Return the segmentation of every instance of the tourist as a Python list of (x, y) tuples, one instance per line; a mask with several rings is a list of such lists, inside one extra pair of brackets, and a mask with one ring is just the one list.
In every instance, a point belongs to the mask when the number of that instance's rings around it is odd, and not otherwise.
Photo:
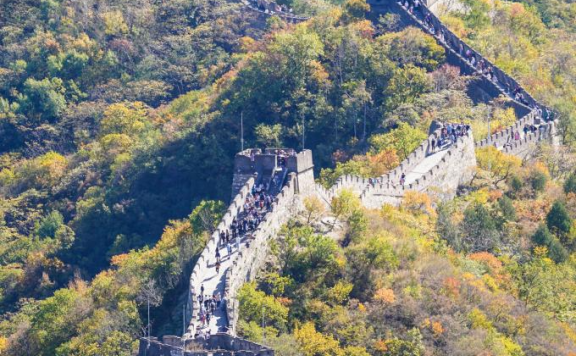
[(404, 172), (403, 174), (402, 172), (400, 180), (400, 185), (404, 186), (403, 185), (405, 184), (405, 180), (406, 176)]
[(226, 246), (229, 258), (231, 256), (232, 252), (232, 247), (230, 243), (230, 241), (228, 241)]
[(518, 131), (516, 131), (514, 135), (514, 139), (517, 140), (521, 139), (520, 138), (520, 135)]
[(436, 141), (433, 137), (431, 140), (431, 151), (434, 152), (435, 152), (436, 145)]
[(217, 263), (220, 263), (221, 259), (221, 255), (220, 254), (219, 249), (217, 246), (215, 256)]

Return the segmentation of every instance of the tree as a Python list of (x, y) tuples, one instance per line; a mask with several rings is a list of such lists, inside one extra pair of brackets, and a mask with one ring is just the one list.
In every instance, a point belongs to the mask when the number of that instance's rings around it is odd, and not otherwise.
[(311, 223), (310, 222), (318, 220), (324, 214), (325, 210), (325, 206), (319, 198), (315, 196), (309, 196), (304, 199), (304, 206), (306, 214), (307, 224)]
[[(359, 198), (350, 190), (344, 189), (340, 191), (338, 196), (333, 197), (331, 204), (331, 209), (335, 219), (348, 219), (353, 213), (355, 211), (359, 209), (361, 204)], [(335, 220), (333, 227), (336, 223)]]
[(537, 192), (541, 192), (544, 191), (548, 178), (546, 174), (543, 172), (539, 170), (534, 170), (536, 171), (533, 171), (529, 178), (533, 190)]
[(570, 174), (564, 183), (564, 191), (566, 194), (571, 193), (575, 193), (576, 195), (576, 172), (574, 172)]
[(420, 95), (430, 90), (432, 85), (431, 80), (426, 74), (425, 69), (417, 67), (412, 64), (409, 64), (404, 67), (396, 69), (393, 75), (384, 91), (386, 108), (393, 109), (404, 103), (412, 103)]
[(506, 220), (512, 221), (516, 220), (516, 210), (512, 202), (512, 201), (513, 200), (506, 196), (503, 196), (502, 198), (498, 200), (498, 205), (501, 212), (503, 216)]
[(271, 125), (263, 124), (256, 125), (255, 132), (257, 142), (267, 147), (281, 147), (282, 145), (281, 134), (282, 136), (282, 125), (278, 124)]
[(56, 237), (56, 233), (63, 224), (64, 219), (62, 215), (58, 211), (54, 210), (40, 221), (36, 226), (35, 230), (37, 235), (41, 238), (52, 238)]
[(402, 339), (396, 338), (386, 341), (386, 346), (388, 350), (385, 354), (387, 356), (419, 356), (424, 355), (425, 349), (420, 331), (416, 327), (407, 332), (406, 338)]
[(480, 168), (486, 171), (491, 175), (492, 183), (496, 186), (501, 182), (506, 180), (516, 171), (521, 167), (521, 159), (515, 156), (506, 154), (500, 151), (495, 146), (488, 146), (476, 149), (476, 154), (478, 165)]
[(24, 82), (23, 96), (19, 98), (20, 111), (33, 118), (39, 120), (48, 120), (56, 118), (60, 116), (66, 107), (66, 100), (64, 95), (65, 91), (62, 80), (58, 78), (50, 80), (46, 78), (40, 81), (30, 78)]
[(213, 233), (215, 229), (221, 220), (225, 212), (226, 208), (225, 204), (221, 201), (215, 201), (211, 200), (207, 201), (203, 200), (196, 206), (191, 214), (190, 213), (189, 219), (191, 223), (194, 234), (199, 235), (204, 232)]
[(559, 235), (564, 235), (569, 233), (571, 228), (572, 222), (567, 210), (565, 204), (558, 200), (554, 202), (554, 203), (551, 209), (548, 213), (546, 217), (546, 222), (549, 229), (553, 232)]
[(461, 230), (464, 236), (463, 241), (464, 245), (469, 252), (484, 251), (491, 251), (500, 245), (500, 234), (497, 229), (496, 223), (488, 210), (481, 204), (473, 204), (464, 210), (464, 218), (461, 224)]
[[(386, 33), (378, 37), (379, 44), (387, 48), (389, 58), (402, 66), (409, 65), (413, 65), (424, 68), (428, 71), (432, 71), (445, 61), (445, 49), (437, 43), (434, 38), (424, 33), (420, 30), (415, 28), (410, 27), (402, 31)], [(458, 69), (457, 75), (460, 75)]]
[(304, 356), (345, 356), (343, 351), (340, 347), (339, 342), (329, 335), (327, 335), (317, 332), (313, 323), (312, 322), (308, 322), (294, 330), (294, 335), (300, 346), (300, 350)]
[(554, 238), (553, 234), (549, 231), (546, 225), (541, 224), (536, 231), (532, 237), (532, 239), (533, 243), (539, 246), (543, 246), (547, 247), (550, 245)]
[(134, 103), (119, 103), (110, 105), (104, 113), (104, 117), (101, 122), (100, 132), (102, 137), (109, 134), (124, 134), (128, 136), (134, 136), (145, 130), (147, 124), (146, 119), (147, 115), (147, 111), (144, 105), (138, 101)]
[(370, 138), (371, 150), (372, 154), (377, 154), (381, 152), (393, 149), (397, 154), (399, 159), (403, 160), (419, 146), (427, 137), (425, 133), (420, 130), (402, 122), (398, 126), (397, 128), (385, 134), (378, 135), (374, 135)]
[(353, 19), (359, 19), (364, 18), (366, 14), (370, 11), (370, 5), (364, 0), (347, 0), (344, 5), (344, 8), (349, 17)]
[(252, 321), (260, 323), (264, 320), (266, 324), (274, 327), (279, 330), (283, 330), (286, 326), (288, 315), (288, 308), (280, 303), (276, 298), (267, 295), (263, 292), (256, 289), (256, 284), (253, 282), (249, 283), (245, 283), (240, 289), (238, 293), (239, 309), (239, 314), (241, 318), (248, 322)]
[(557, 263), (564, 262), (568, 257), (568, 253), (559, 241), (548, 229), (546, 225), (540, 225), (532, 237), (532, 240), (535, 245), (540, 246), (546, 247), (549, 257)]

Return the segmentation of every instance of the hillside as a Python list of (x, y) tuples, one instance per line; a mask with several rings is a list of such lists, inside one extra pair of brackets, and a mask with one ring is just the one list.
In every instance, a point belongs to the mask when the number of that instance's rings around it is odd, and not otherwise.
[[(404, 24), (395, 14), (369, 21), (370, 5), (358, 0), (341, 3), (286, 1), (295, 12), (312, 18), (292, 24), (227, 1), (8, 1), (0, 4), (0, 272), (0, 355), (134, 355), (138, 336), (182, 333), (181, 311), (192, 269), (229, 204), (234, 155), (243, 147), (287, 147), (312, 149), (318, 181), (329, 189), (342, 175), (381, 176), (396, 168), (427, 136), (432, 121), (466, 123), (477, 140), (511, 126), (519, 117), (506, 97), (490, 99), (476, 95), (477, 76), (464, 75), (447, 61), (448, 53), (432, 36)], [(278, 355), (569, 355), (576, 352), (576, 268), (573, 220), (576, 216), (574, 133), (573, 21), (570, 2), (516, 3), (465, 0), (463, 12), (438, 9), (441, 20), (461, 38), (514, 78), (539, 101), (551, 107), (561, 118), (557, 127), (562, 146), (543, 145), (527, 160), (488, 147), (475, 150), (478, 168), (450, 202), (425, 193), (406, 193), (399, 207), (366, 208), (347, 190), (339, 193), (328, 209), (310, 199), (307, 213), (294, 218), (283, 228), (257, 281), (241, 287), (239, 335), (272, 346)], [(147, 329), (147, 303), (151, 301), (151, 328)], [(334, 221), (332, 228), (319, 221)]]

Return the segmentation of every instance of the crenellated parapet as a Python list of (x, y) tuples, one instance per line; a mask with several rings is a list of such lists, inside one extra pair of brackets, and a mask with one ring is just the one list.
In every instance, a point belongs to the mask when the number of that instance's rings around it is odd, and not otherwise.
[(244, 185), (236, 195), (234, 199), (229, 206), (221, 221), (211, 235), (192, 272), (189, 283), (189, 293), (187, 309), (189, 313), (190, 322), (187, 333), (190, 338), (196, 334), (198, 314), (199, 309), (196, 303), (197, 297), (200, 290), (203, 279), (213, 267), (210, 267), (210, 262), (215, 260), (215, 255), (220, 237), (218, 232), (227, 228), (232, 222), (236, 218), (242, 213), (244, 209), (243, 205), (246, 198), (251, 191), (255, 181), (252, 176)]
[(269, 242), (276, 238), (280, 229), (289, 219), (295, 215), (298, 209), (298, 205), (295, 201), (297, 179), (295, 173), (291, 173), (286, 184), (275, 200), (270, 211), (266, 215), (263, 221), (254, 232), (248, 243), (244, 245), (235, 257), (233, 262), (226, 272), (225, 285), (225, 295), (227, 300), (226, 309), (229, 324), (228, 329), (230, 333), (235, 334), (238, 317), (238, 309), (237, 292), (244, 283), (255, 279), (257, 271), (261, 269), (266, 261), (268, 254)]

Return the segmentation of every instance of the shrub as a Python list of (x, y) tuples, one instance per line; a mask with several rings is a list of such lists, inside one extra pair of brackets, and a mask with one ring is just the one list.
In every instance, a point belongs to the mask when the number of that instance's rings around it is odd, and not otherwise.
[(562, 202), (557, 200), (554, 203), (546, 218), (547, 225), (550, 230), (558, 234), (564, 234), (569, 233), (571, 226), (571, 220), (569, 215), (565, 206)]

